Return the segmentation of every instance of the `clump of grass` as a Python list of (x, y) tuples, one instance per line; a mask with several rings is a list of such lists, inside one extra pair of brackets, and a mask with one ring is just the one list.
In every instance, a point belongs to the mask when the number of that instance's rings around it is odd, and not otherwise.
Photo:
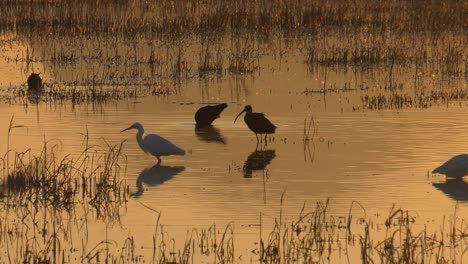
[[(57, 145), (50, 146), (46, 141), (39, 154), (33, 155), (30, 150), (15, 154), (14, 162), (6, 174), (4, 194), (6, 198), (4, 205), (11, 209), (26, 208), (31, 206), (52, 207), (57, 210), (72, 210), (76, 203), (85, 202), (95, 208), (99, 215), (116, 217), (117, 220), (119, 215), (109, 208), (118, 209), (120, 205), (125, 203), (129, 194), (124, 181), (120, 179), (120, 165), (122, 144), (114, 146), (108, 146), (108, 150), (102, 154), (90, 153), (90, 149), (86, 149), (75, 159), (67, 156), (60, 160), (56, 153)], [(104, 211), (108, 214), (99, 213)]]
[(201, 46), (201, 51), (199, 56), (200, 63), (199, 61), (198, 72), (199, 76), (202, 77), (208, 74), (213, 74), (222, 75), (224, 67), (223, 66), (223, 53), (221, 49), (221, 45), (217, 44), (213, 47), (209, 38), (206, 40), (202, 41)]
[(362, 105), (363, 109), (373, 110), (390, 109), (417, 108), (428, 108), (435, 105), (449, 105), (447, 104), (468, 100), (468, 92), (463, 89), (452, 89), (448, 90), (435, 90), (425, 91), (423, 90), (411, 95), (399, 92), (395, 92), (388, 94), (369, 95), (361, 96)]
[(247, 74), (255, 72), (259, 68), (258, 63), (259, 53), (258, 55), (258, 50), (254, 48), (251, 41), (249, 43), (249, 38), (246, 38), (246, 40), (238, 39), (232, 44), (232, 48), (228, 56), (228, 72), (235, 74)]
[(28, 92), (24, 91), (23, 86), (13, 90), (12, 94), (2, 97), (1, 100), (5, 103), (13, 105), (14, 104), (18, 104), (27, 106), (29, 104), (41, 104), (41, 103), (54, 105), (58, 104), (69, 103), (73, 106), (75, 105), (88, 104), (103, 104), (128, 99), (134, 99), (146, 96), (166, 96), (172, 92), (166, 87), (162, 87), (158, 85), (152, 86), (116, 86), (108, 87), (95, 85), (89, 86), (60, 86), (56, 84), (49, 84), (40, 92)]
[(57, 155), (58, 146), (45, 142), (41, 151), (37, 155), (31, 150), (14, 154), (14, 159), (8, 170), (3, 163), (4, 184), (1, 189), (1, 202), (0, 227), (2, 235), (0, 242), (0, 248), (6, 250), (9, 261), (26, 262), (51, 263), (61, 262), (73, 255), (77, 247), (74, 243), (74, 237), (79, 237), (83, 247), (89, 242), (88, 226), (89, 216), (91, 212), (95, 219), (100, 219), (106, 223), (119, 222), (122, 214), (121, 208), (125, 205), (129, 196), (129, 190), (124, 180), (120, 178), (122, 143), (114, 146), (107, 145), (107, 149), (100, 151), (85, 147), (82, 153), (76, 157), (68, 155), (62, 158)]
[[(336, 217), (328, 214), (330, 204), (328, 200), (324, 203), (317, 203), (314, 211), (306, 212), (303, 208), (297, 218), (291, 222), (285, 223), (281, 212), (275, 222), (273, 229), (268, 235), (265, 241), (261, 235), (259, 259), (261, 263), (317, 263), (325, 261), (335, 262), (345, 257), (352, 262), (357, 262), (357, 259), (349, 259), (350, 252), (359, 248), (360, 262), (365, 263), (436, 263), (457, 262), (468, 248), (466, 243), (468, 227), (464, 219), (456, 215), (456, 208), (454, 215), (448, 219), (448, 226), (445, 217), (439, 228), (429, 228), (418, 224), (416, 214), (405, 210), (392, 208), (388, 218), (382, 223), (377, 223), (367, 215), (362, 205), (356, 202), (352, 202), (348, 217)], [(359, 205), (363, 212), (355, 220), (352, 213), (354, 204)]]

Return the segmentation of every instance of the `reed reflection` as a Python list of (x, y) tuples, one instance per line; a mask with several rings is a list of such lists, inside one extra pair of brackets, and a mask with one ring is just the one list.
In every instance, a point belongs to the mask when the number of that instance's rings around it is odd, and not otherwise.
[(462, 202), (468, 202), (468, 181), (463, 179), (462, 181), (456, 180), (448, 180), (444, 182), (436, 183), (432, 183), (433, 186), (437, 189), (441, 191), (447, 196), (454, 200)]
[(157, 164), (150, 168), (143, 169), (136, 180), (137, 192), (133, 196), (137, 198), (143, 195), (145, 190), (144, 185), (148, 186), (153, 187), (160, 185), (170, 180), (180, 173), (184, 171), (186, 167), (176, 166), (178, 167), (168, 166), (164, 166)]
[(255, 151), (250, 154), (244, 164), (243, 168), (244, 178), (252, 178), (252, 175), (253, 171), (261, 170), (263, 171), (271, 162), (276, 156), (275, 150), (260, 150), (256, 149)]
[(195, 133), (197, 137), (200, 141), (206, 142), (210, 142), (222, 144), (226, 144), (226, 140), (221, 134), (219, 129), (211, 125), (196, 125), (195, 128)]

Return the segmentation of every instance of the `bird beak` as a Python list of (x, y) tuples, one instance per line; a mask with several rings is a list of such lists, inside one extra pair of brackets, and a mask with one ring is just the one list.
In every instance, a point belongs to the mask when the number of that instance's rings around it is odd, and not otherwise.
[(131, 126), (127, 128), (119, 132), (121, 133), (128, 130), (133, 128), (133, 126)]
[(234, 122), (235, 123), (238, 117), (246, 111), (245, 109), (239, 113), (235, 119)]

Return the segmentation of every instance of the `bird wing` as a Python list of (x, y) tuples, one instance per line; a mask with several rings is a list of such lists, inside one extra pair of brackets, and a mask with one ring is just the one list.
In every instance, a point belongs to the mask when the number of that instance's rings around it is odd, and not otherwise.
[(263, 113), (253, 113), (249, 115), (246, 115), (245, 120), (249, 128), (253, 131), (257, 133), (274, 133), (276, 128), (276, 126), (271, 123), (270, 120), (267, 119)]
[(144, 140), (146, 151), (155, 156), (160, 157), (158, 156), (177, 155), (182, 155), (186, 154), (184, 150), (178, 147), (169, 141), (157, 135), (153, 134), (150, 134), (145, 136)]
[(276, 126), (272, 124), (272, 123), (268, 118), (267, 119), (263, 113), (258, 113), (258, 115), (262, 118), (259, 118), (259, 122), (263, 124), (262, 125), (271, 127), (276, 128)]

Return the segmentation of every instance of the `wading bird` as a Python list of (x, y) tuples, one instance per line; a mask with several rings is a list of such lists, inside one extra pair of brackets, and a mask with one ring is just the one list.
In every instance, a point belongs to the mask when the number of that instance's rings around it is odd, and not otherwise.
[(36, 91), (38, 91), (42, 89), (42, 80), (38, 73), (33, 73), (28, 77), (27, 82), (29, 90)]
[(209, 105), (199, 108), (195, 114), (195, 120), (197, 125), (200, 126), (204, 126), (211, 125), (211, 124), (215, 119), (219, 118), (222, 111), (227, 107), (227, 103), (221, 103), (223, 104), (213, 105)]
[(462, 154), (455, 156), (450, 159), (440, 166), (432, 171), (433, 175), (435, 173), (446, 175), (446, 177), (451, 178), (461, 179), (463, 176), (468, 175), (468, 154)]
[[(252, 107), (250, 105), (246, 105), (248, 106), (245, 106), (244, 110), (239, 113), (235, 119), (234, 122), (235, 123), (237, 119), (242, 113), (246, 112), (245, 117), (244, 115), (244, 120), (250, 130), (254, 132), (257, 138), (257, 143), (258, 141), (259, 143), (258, 134), (263, 135), (261, 134), (265, 134), (265, 142), (266, 140), (267, 134), (271, 134), (275, 133), (276, 127), (276, 126), (271, 123), (264, 115), (263, 113), (253, 113)], [(261, 135), (260, 137), (260, 142), (261, 140)]]
[(161, 156), (178, 155), (185, 155), (186, 152), (169, 141), (157, 135), (153, 134), (148, 134), (143, 137), (144, 133), (144, 128), (140, 123), (136, 122), (131, 126), (121, 131), (121, 133), (130, 129), (135, 129), (138, 131), (136, 135), (136, 139), (140, 147), (145, 153), (150, 154), (154, 156), (159, 160), (157, 164), (161, 164)]

